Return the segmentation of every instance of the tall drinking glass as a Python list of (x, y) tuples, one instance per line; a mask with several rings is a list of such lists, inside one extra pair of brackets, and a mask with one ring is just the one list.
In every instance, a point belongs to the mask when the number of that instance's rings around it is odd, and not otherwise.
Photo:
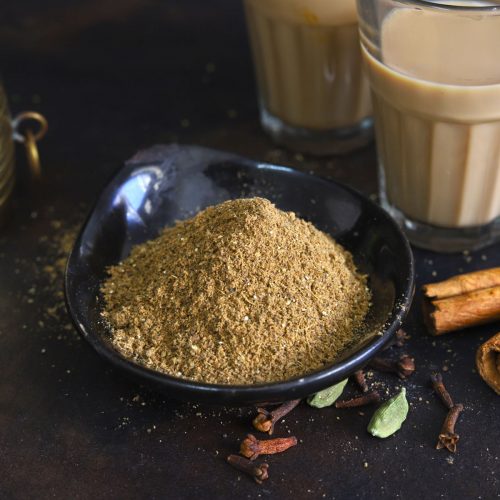
[(500, 1), (358, 0), (362, 52), (372, 91), (379, 166), (380, 193), (383, 204), (403, 226), (413, 244), (438, 251), (456, 251), (482, 247), (500, 239)]
[(371, 107), (368, 83), (363, 73), (360, 50), (355, 0), (245, 0), (246, 14), (260, 98), (261, 122), (264, 128), (277, 142), (296, 150), (316, 154), (344, 153), (368, 143), (372, 137)]

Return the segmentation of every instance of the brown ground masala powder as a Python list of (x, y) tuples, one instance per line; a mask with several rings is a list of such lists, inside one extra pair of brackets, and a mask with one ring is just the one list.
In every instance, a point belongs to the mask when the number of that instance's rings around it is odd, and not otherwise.
[(248, 384), (283, 380), (303, 375), (330, 362), (350, 343), (361, 326), (369, 308), (370, 296), (365, 277), (356, 271), (351, 254), (325, 234), (292, 213), (280, 211), (265, 198), (234, 199), (206, 209), (194, 217), (164, 230), (159, 237), (133, 248), (130, 256), (109, 270), (110, 275), (102, 287), (106, 306), (103, 315), (111, 326), (113, 344), (124, 356), (150, 368), (176, 376), (210, 383), (233, 384)]

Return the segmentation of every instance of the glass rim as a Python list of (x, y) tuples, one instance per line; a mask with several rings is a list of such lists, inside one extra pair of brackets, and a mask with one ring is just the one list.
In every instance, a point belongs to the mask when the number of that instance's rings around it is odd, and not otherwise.
[(427, 7), (445, 10), (459, 11), (478, 12), (491, 12), (500, 11), (500, 1), (496, 0), (492, 5), (481, 6), (469, 5), (459, 5), (448, 3), (447, 4), (447, 0), (438, 1), (434, 0), (399, 0), (401, 3), (419, 5)]

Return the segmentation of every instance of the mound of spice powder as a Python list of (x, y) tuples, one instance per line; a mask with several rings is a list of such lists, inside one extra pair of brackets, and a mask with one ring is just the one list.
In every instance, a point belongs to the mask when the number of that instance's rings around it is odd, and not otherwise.
[(281, 211), (265, 198), (235, 199), (206, 209), (194, 217), (167, 229), (157, 238), (135, 247), (128, 258), (109, 270), (109, 277), (102, 287), (105, 303), (104, 317), (111, 326), (113, 344), (124, 356), (152, 369), (179, 377), (211, 383), (238, 384), (278, 381), (305, 374), (329, 363), (353, 340), (369, 309), (370, 297), (365, 276), (357, 272), (350, 254), (330, 237), (290, 212)]

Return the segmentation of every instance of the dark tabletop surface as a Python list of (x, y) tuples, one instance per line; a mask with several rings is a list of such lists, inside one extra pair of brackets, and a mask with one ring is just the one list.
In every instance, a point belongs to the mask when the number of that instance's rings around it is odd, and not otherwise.
[[(474, 360), (477, 347), (500, 328), (498, 324), (436, 338), (427, 335), (421, 319), (419, 293), (405, 325), (411, 339), (401, 351), (414, 355), (418, 370), (406, 383), (410, 404), (409, 418), (399, 433), (382, 441), (365, 432), (372, 410), (318, 410), (302, 405), (276, 429), (276, 436), (297, 435), (300, 445), (280, 456), (269, 457), (270, 479), (259, 487), (223, 462), (250, 429), (254, 408), (228, 409), (179, 402), (148, 392), (109, 367), (77, 336), (65, 313), (62, 292), (64, 258), (77, 228), (108, 177), (137, 150), (159, 142), (196, 143), (317, 172), (349, 184), (370, 195), (376, 192), (375, 155), (373, 146), (348, 157), (312, 159), (278, 149), (259, 129), (251, 63), (240, 1), (231, 0), (135, 0), (109, 1), (52, 0), (47, 2), (23, 1), (0, 7), (0, 62), (13, 113), (30, 108), (46, 114), (51, 129), (41, 145), (44, 175), (38, 186), (28, 182), (22, 149), (18, 151), (19, 180), (12, 210), (0, 234), (0, 498), (497, 498), (500, 494), (499, 398), (477, 376)], [(418, 285), (465, 271), (500, 265), (498, 246), (469, 254), (441, 255), (415, 250)], [(434, 449), (445, 411), (427, 383), (432, 370), (442, 370), (452, 396), (466, 407), (457, 427), (461, 437), (456, 455)], [(391, 396), (401, 384), (397, 378), (374, 373), (369, 383)]]

